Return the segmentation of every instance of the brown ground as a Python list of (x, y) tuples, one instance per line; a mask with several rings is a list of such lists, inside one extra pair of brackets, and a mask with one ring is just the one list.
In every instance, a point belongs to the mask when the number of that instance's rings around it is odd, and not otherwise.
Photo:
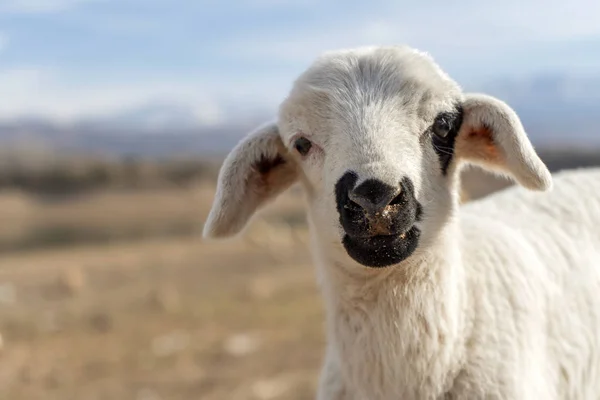
[(312, 399), (324, 345), (322, 309), (307, 248), (307, 234), (298, 193), (289, 193), (253, 223), (246, 237), (227, 242), (202, 242), (199, 233), (214, 193), (212, 184), (191, 187), (129, 191), (107, 190), (52, 202), (18, 192), (0, 192), (0, 391), (0, 399), (21, 400), (76, 400), (247, 399)]
[[(248, 236), (231, 242), (205, 243), (199, 238), (199, 230), (212, 198), (212, 190), (196, 188), (142, 193), (106, 193), (56, 204), (44, 204), (14, 193), (0, 195), (0, 217), (5, 223), (0, 232), (4, 243), (28, 242), (24, 239), (43, 228), (71, 226), (74, 232), (123, 232), (130, 230), (158, 233), (172, 225), (196, 225), (196, 232), (130, 240), (56, 247), (7, 251), (0, 256), (0, 333), (3, 343), (0, 352), (0, 399), (20, 400), (47, 399), (134, 399), (147, 400), (170, 399), (308, 399), (312, 396), (323, 345), (321, 306), (307, 252), (306, 233), (300, 217), (300, 201), (292, 194), (278, 202), (274, 210), (253, 224)], [(271, 249), (275, 242), (280, 250)]]

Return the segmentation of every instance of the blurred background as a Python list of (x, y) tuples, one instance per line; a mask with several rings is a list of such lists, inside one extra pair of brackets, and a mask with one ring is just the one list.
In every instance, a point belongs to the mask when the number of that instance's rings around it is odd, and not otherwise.
[[(248, 131), (273, 116), (294, 79), (321, 51), (363, 45), (405, 43), (429, 52), (468, 91), (483, 91), (502, 98), (517, 110), (538, 151), (553, 171), (600, 164), (600, 3), (589, 0), (505, 0), (501, 2), (424, 0), (417, 2), (375, 0), (371, 2), (295, 0), (0, 0), (0, 399), (111, 399), (157, 400), (168, 399), (312, 399), (324, 345), (322, 308), (307, 248), (307, 233), (298, 189), (286, 194), (252, 223), (246, 235), (230, 242), (204, 243), (199, 236), (213, 197), (216, 173), (225, 154)], [(473, 170), (464, 175), (464, 201), (475, 199), (510, 184)]]

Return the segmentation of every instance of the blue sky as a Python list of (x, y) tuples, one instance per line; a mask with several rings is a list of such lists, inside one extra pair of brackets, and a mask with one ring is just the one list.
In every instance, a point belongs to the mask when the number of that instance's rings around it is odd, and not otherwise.
[(592, 0), (511, 0), (493, 1), (471, 0), (452, 2), (445, 0), (395, 1), (241, 0), (237, 1), (195, 0), (0, 0), (0, 119), (36, 115), (67, 121), (89, 116), (106, 115), (159, 101), (186, 105), (201, 124), (215, 124), (241, 113), (256, 110), (273, 110), (286, 93), (293, 79), (322, 51), (364, 45), (405, 43), (429, 52), (459, 83), (468, 88), (499, 76), (519, 76), (557, 71), (573, 74), (600, 74), (600, 2)]

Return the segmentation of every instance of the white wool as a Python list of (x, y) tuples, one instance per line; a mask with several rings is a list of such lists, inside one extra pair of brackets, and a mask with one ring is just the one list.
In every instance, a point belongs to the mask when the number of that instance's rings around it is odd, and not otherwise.
[[(227, 237), (239, 233), (256, 211), (296, 182), (305, 189), (312, 250), (327, 312), (327, 348), (317, 395), (318, 400), (477, 399), (592, 399), (600, 392), (600, 169), (564, 172), (552, 177), (532, 146), (516, 113), (503, 101), (484, 95), (464, 93), (428, 56), (407, 47), (376, 47), (325, 53), (298, 80), (282, 105), (278, 120), (249, 134), (231, 153), (221, 169), (215, 202), (204, 231), (207, 237)], [(386, 268), (368, 268), (353, 260), (344, 250), (334, 188), (343, 173), (352, 169), (361, 180), (374, 179), (391, 184), (406, 176), (414, 185), (415, 197), (423, 207), (423, 220), (416, 223), (422, 233), (417, 249), (407, 259)], [(460, 207), (458, 177), (462, 164), (473, 163), (511, 178), (522, 185)], [(464, 110), (464, 119), (452, 148), (434, 149), (428, 132), (435, 116), (458, 105)], [(303, 158), (294, 149), (294, 142), (301, 134), (314, 144), (309, 154)], [(452, 154), (447, 168), (443, 168), (439, 152)]]

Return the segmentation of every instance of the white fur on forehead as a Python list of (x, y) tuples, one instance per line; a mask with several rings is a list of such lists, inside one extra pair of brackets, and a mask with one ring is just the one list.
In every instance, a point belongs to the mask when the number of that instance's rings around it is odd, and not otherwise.
[(355, 100), (359, 94), (371, 101), (380, 101), (399, 97), (405, 107), (416, 106), (424, 100), (433, 100), (432, 96), (438, 95), (441, 101), (459, 96), (461, 91), (459, 86), (438, 66), (430, 55), (406, 46), (392, 46), (390, 47), (363, 47), (355, 49), (326, 52), (317, 59), (308, 70), (296, 80), (294, 91), (303, 92), (307, 90), (330, 94), (334, 98), (341, 98), (352, 95)]
[(325, 64), (333, 62), (348, 63), (361, 58), (368, 58), (376, 62), (385, 63), (391, 62), (398, 63), (404, 69), (415, 76), (425, 80), (430, 79), (441, 78), (447, 81), (453, 81), (436, 63), (430, 54), (407, 46), (368, 46), (351, 49), (345, 49), (325, 52), (318, 58), (313, 65), (313, 68), (321, 64)]
[[(279, 122), (285, 137), (300, 132), (312, 135), (325, 147), (332, 146), (338, 150), (329, 153), (331, 161), (327, 175), (336, 180), (343, 172), (352, 169), (363, 179), (375, 178), (395, 185), (398, 176), (410, 176), (418, 192), (421, 185), (419, 167), (422, 163), (417, 135), (425, 130), (439, 112), (453, 110), (462, 100), (462, 92), (459, 86), (446, 75), (429, 55), (405, 46), (389, 47), (369, 47), (329, 52), (322, 55), (297, 79), (291, 93), (280, 109)], [(406, 150), (401, 157), (393, 148)], [(371, 162), (375, 159), (387, 162)]]

